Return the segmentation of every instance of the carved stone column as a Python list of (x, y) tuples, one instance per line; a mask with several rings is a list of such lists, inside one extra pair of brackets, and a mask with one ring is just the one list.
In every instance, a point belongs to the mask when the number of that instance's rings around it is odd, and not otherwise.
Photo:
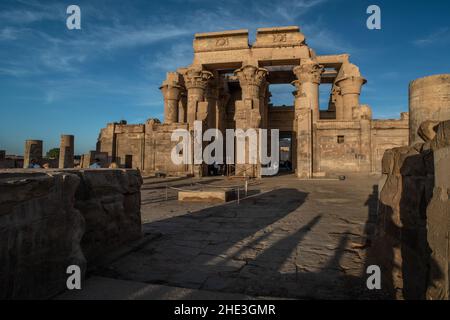
[(60, 145), (59, 164), (59, 168), (73, 168), (74, 166), (74, 136), (72, 135), (61, 135)]
[(262, 128), (268, 128), (268, 107), (269, 97), (270, 95), (268, 90), (269, 84), (265, 81), (264, 81), (261, 86), (259, 98), (260, 102), (261, 125)]
[(297, 80), (292, 83), (296, 88), (294, 92), (295, 99), (294, 104), (295, 111), (294, 122), (294, 134), (295, 140), (293, 144), (294, 148), (294, 158), (295, 164), (294, 164), (296, 175), (300, 178), (312, 178), (313, 170), (313, 125), (313, 109), (311, 108), (310, 99), (305, 93), (303, 89), (304, 84), (299, 80)]
[[(261, 127), (261, 104), (264, 102), (260, 100), (261, 96), (261, 90), (265, 90), (266, 76), (268, 72), (266, 69), (251, 65), (246, 65), (235, 71), (236, 76), (238, 77), (242, 92), (242, 100), (236, 102), (234, 119), (236, 123), (236, 128), (246, 130), (250, 128), (257, 129)], [(245, 149), (246, 159), (247, 159), (245, 164), (236, 164), (236, 175), (240, 175), (256, 177), (260, 177), (260, 164), (252, 164), (248, 162), (249, 146), (248, 141), (246, 141)]]
[(202, 121), (206, 120), (208, 108), (208, 104), (205, 100), (205, 91), (208, 85), (210, 80), (213, 76), (211, 72), (203, 70), (199, 68), (189, 68), (184, 76), (185, 84), (187, 91), (187, 121), (192, 128), (195, 120), (200, 120)]
[(210, 82), (206, 89), (205, 93), (206, 101), (208, 102), (207, 115), (207, 128), (217, 128), (216, 125), (217, 112), (219, 100), (219, 85), (217, 81), (218, 81), (216, 76), (214, 81), (210, 81)]
[(340, 86), (341, 95), (343, 98), (343, 120), (352, 120), (353, 116), (353, 108), (360, 106), (359, 98), (361, 90), (362, 85), (368, 82), (363, 77), (359, 76), (350, 76), (336, 80), (336, 85)]
[(225, 137), (226, 124), (227, 118), (226, 110), (230, 97), (230, 95), (228, 86), (228, 82), (226, 80), (222, 78), (219, 93), (219, 100), (217, 105), (217, 109), (216, 126), (222, 133)]
[[(192, 144), (196, 137), (193, 136), (194, 122), (197, 120), (202, 121), (202, 130), (206, 129), (206, 123), (208, 115), (208, 103), (205, 97), (205, 92), (213, 75), (211, 72), (203, 70), (197, 67), (194, 67), (187, 70), (184, 76), (184, 80), (187, 91), (187, 120), (192, 137)], [(197, 165), (192, 164), (189, 169), (194, 176), (203, 176), (207, 174), (207, 166), (203, 164)], [(191, 149), (194, 153), (194, 148)]]
[(324, 68), (311, 59), (301, 60), (301, 64), (293, 69), (294, 73), (301, 84), (301, 90), (300, 94), (305, 97), (304, 101), (312, 111), (313, 117), (313, 121), (316, 122), (319, 118), (319, 86), (322, 72)]
[(24, 168), (28, 168), (28, 167), (33, 159), (34, 159), (41, 165), (43, 149), (43, 141), (41, 140), (26, 140), (25, 142), (24, 157)]
[(186, 123), (187, 119), (186, 117), (187, 109), (187, 93), (184, 87), (180, 94), (180, 99), (178, 105), (178, 122), (181, 123)]
[(250, 65), (246, 65), (234, 71), (239, 80), (241, 86), (242, 92), (242, 100), (253, 99), (259, 99), (260, 91), (263, 87), (261, 86), (265, 83), (268, 72), (266, 69)]
[(343, 120), (344, 118), (344, 111), (343, 98), (341, 94), (341, 90), (339, 86), (335, 85), (334, 84), (331, 95), (332, 103), (334, 104), (335, 110), (336, 120)]
[(160, 88), (164, 97), (164, 110), (165, 118), (164, 122), (170, 124), (178, 121), (178, 106), (182, 89), (180, 85), (180, 75), (176, 72), (170, 72)]

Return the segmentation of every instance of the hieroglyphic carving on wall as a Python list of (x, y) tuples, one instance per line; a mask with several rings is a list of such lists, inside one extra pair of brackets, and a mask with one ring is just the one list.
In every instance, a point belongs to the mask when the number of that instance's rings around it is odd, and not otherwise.
[(222, 38), (216, 39), (215, 45), (219, 47), (225, 47), (229, 46), (229, 38), (225, 37), (226, 38)]
[(286, 42), (287, 40), (287, 35), (286, 33), (282, 33), (280, 34), (273, 34), (273, 41), (274, 43), (281, 42)]

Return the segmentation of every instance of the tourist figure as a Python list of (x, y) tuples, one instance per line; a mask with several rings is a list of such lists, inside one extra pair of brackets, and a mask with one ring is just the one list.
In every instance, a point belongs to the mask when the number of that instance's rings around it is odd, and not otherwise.
[(30, 162), (29, 166), (28, 167), (28, 168), (35, 169), (41, 168), (42, 167), (38, 164), (36, 159), (32, 159)]
[(117, 163), (115, 162), (111, 162), (111, 164), (109, 166), (110, 169), (117, 169), (118, 167)]
[(94, 163), (93, 163), (88, 167), (94, 169), (101, 168), (101, 162), (99, 158), (95, 158)]

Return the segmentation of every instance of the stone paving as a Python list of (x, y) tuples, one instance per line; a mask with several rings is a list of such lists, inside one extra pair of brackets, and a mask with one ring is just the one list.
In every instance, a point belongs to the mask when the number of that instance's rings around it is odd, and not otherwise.
[[(95, 273), (99, 276), (186, 288), (241, 294), (258, 297), (269, 297), (319, 299), (360, 299), (381, 297), (381, 293), (370, 292), (366, 287), (365, 260), (375, 219), (377, 199), (377, 177), (359, 176), (348, 177), (345, 181), (333, 180), (300, 180), (291, 175), (267, 178), (250, 186), (248, 198), (224, 204), (187, 203), (176, 201), (176, 190), (169, 189), (166, 196), (166, 185), (182, 188), (192, 188), (190, 179), (145, 179), (142, 191), (142, 216), (144, 233), (155, 238)], [(201, 179), (205, 189), (218, 185), (243, 184), (237, 180), (229, 181), (222, 178)]]

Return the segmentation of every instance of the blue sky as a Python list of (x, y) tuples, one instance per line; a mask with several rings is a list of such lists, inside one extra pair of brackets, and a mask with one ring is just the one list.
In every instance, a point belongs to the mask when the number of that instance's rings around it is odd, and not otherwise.
[[(62, 1), (2, 0), (0, 4), (0, 149), (6, 149), (8, 154), (22, 154), (25, 139), (43, 139), (45, 150), (58, 146), (60, 134), (75, 134), (76, 154), (94, 149), (99, 130), (108, 122), (125, 119), (130, 123), (142, 123), (149, 117), (163, 117), (163, 103), (159, 87), (167, 72), (192, 61), (192, 41), (193, 33), (247, 28), (254, 40), (256, 28), (262, 27), (299, 25), (309, 44), (319, 54), (349, 53), (368, 81), (361, 94), (361, 102), (372, 106), (375, 118), (395, 118), (403, 111), (407, 111), (409, 81), (427, 75), (450, 72), (450, 1), (308, 0), (251, 1), (177, 0), (154, 1), (142, 0), (119, 1), (85, 0)], [(382, 13), (382, 30), (368, 30), (366, 26), (366, 8), (372, 4), (380, 5)], [(72, 3), (80, 6), (82, 15), (81, 30), (67, 30), (66, 25), (66, 8)], [(291, 102), (290, 88), (276, 87), (274, 91), (274, 103), (287, 103)], [(322, 90), (322, 102), (328, 95)]]

